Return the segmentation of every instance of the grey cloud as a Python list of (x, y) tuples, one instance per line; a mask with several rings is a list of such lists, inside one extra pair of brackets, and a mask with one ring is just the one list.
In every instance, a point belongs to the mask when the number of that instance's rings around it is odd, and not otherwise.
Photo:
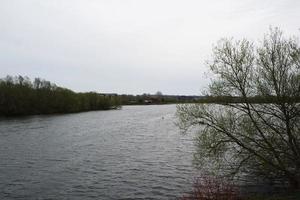
[(261, 38), (268, 29), (270, 25), (279, 26), (288, 34), (299, 34), (300, 2), (295, 0), (268, 0), (264, 1), (252, 0), (241, 1), (237, 0), (212, 0), (208, 1), (186, 0), (155, 0), (151, 1), (143, 0), (62, 0), (1, 0), (0, 5), (0, 76), (23, 74), (32, 77), (42, 77), (61, 85), (77, 91), (99, 91), (123, 93), (131, 93), (154, 92), (158, 90), (171, 94), (200, 94), (201, 89), (207, 86), (209, 79), (203, 75), (208, 70), (203, 61), (210, 58), (212, 44), (222, 37), (247, 37), (251, 39)]

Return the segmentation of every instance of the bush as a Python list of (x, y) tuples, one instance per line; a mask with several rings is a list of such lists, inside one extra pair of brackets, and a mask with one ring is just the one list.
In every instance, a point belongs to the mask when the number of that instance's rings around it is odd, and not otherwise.
[(182, 197), (178, 199), (182, 200), (240, 200), (239, 194), (237, 191), (237, 187), (233, 184), (223, 178), (215, 178), (207, 176), (203, 176), (205, 177), (200, 177), (195, 179), (193, 186), (193, 190), (188, 194)]

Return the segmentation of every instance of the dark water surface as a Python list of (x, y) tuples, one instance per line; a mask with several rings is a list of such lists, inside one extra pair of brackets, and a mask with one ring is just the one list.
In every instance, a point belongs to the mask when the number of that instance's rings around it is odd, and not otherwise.
[(192, 166), (192, 154), (194, 150), (192, 136), (181, 135), (174, 123), (175, 105), (161, 105), (159, 106), (126, 106), (119, 110), (90, 112), (74, 114), (43, 116), (37, 116), (22, 118), (0, 119), (0, 199), (111, 199), (174, 199), (190, 189), (190, 183), (193, 179), (195, 172)]

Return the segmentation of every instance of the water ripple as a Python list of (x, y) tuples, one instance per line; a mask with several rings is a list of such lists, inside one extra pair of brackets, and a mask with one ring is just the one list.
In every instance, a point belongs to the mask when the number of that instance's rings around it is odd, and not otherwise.
[(5, 120), (0, 120), (0, 199), (81, 199), (174, 199), (189, 189), (193, 177), (196, 172), (192, 166), (193, 141), (191, 136), (181, 135), (174, 125), (175, 106), (170, 104), (165, 106), (129, 106), (117, 111), (102, 111), (63, 115), (38, 116)]

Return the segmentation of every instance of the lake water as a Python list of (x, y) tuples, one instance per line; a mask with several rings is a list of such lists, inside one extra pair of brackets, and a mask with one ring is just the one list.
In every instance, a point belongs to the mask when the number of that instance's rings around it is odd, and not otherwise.
[(150, 106), (125, 106), (120, 110), (86, 112), (74, 114), (39, 116), (20, 118), (0, 119), (0, 199), (116, 199), (174, 199), (191, 189), (191, 183), (196, 173), (192, 166), (192, 160), (194, 149), (192, 135), (182, 135), (174, 124), (176, 107), (172, 105)]

